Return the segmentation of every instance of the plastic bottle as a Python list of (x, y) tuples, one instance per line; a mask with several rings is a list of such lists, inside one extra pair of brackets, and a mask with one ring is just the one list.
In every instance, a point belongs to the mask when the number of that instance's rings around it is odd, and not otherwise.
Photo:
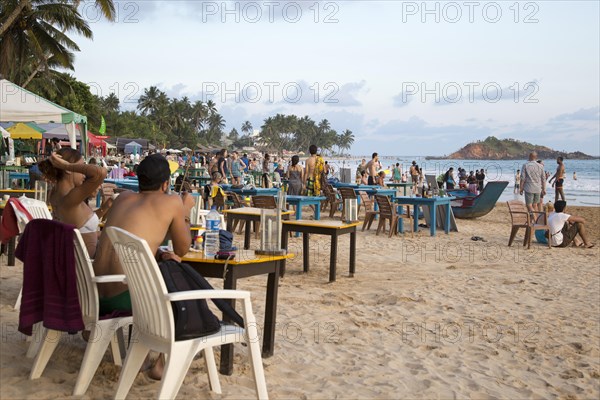
[(216, 206), (212, 206), (211, 211), (207, 214), (205, 218), (206, 222), (206, 230), (209, 231), (213, 230), (218, 232), (220, 229), (220, 222), (221, 220), (220, 215), (216, 209)]
[(220, 219), (220, 215), (214, 205), (211, 210), (206, 217), (206, 231), (204, 241), (204, 249), (205, 257), (210, 258), (214, 257), (219, 250), (219, 241)]

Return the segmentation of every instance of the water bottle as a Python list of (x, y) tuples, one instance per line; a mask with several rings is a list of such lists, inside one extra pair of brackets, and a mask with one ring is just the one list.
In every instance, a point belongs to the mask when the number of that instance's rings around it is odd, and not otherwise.
[(219, 250), (219, 241), (220, 219), (220, 215), (216, 209), (216, 206), (213, 206), (209, 212), (206, 217), (206, 230), (204, 242), (204, 249), (205, 257), (212, 258), (216, 255)]
[(212, 206), (211, 211), (207, 214), (205, 218), (206, 222), (206, 230), (209, 231), (217, 231), (217, 233), (220, 229), (220, 222), (221, 220), (219, 212), (216, 210), (216, 206)]
[(206, 258), (214, 258), (219, 250), (219, 231), (208, 230), (205, 232), (204, 245), (204, 253)]

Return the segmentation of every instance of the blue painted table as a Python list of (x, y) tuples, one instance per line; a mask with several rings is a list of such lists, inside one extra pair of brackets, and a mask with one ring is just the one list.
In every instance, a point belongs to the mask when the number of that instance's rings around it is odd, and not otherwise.
[(13, 180), (17, 180), (21, 182), (20, 186), (18, 187), (25, 188), (26, 188), (29, 182), (29, 173), (27, 172), (9, 172), (9, 181)]
[(130, 178), (128, 179), (105, 179), (104, 182), (107, 183), (111, 183), (116, 185), (117, 187), (126, 189), (131, 190), (137, 192), (139, 191), (138, 181), (137, 178)]
[(320, 212), (321, 202), (326, 200), (326, 197), (307, 196), (289, 195), (285, 197), (287, 202), (288, 203), (296, 207), (296, 219), (298, 220), (302, 219), (302, 207), (314, 205), (315, 209), (314, 220), (320, 220)]
[(263, 195), (271, 195), (276, 196), (280, 189), (276, 188), (256, 188), (250, 189), (236, 188), (232, 188), (232, 185), (224, 184), (220, 186), (224, 189), (223, 190), (232, 192), (237, 194), (246, 196)]
[(419, 206), (424, 205), (429, 206), (430, 214), (430, 232), (431, 236), (436, 236), (437, 216), (437, 205), (444, 205), (446, 208), (446, 219), (444, 226), (445, 233), (448, 234), (450, 229), (450, 218), (451, 212), (450, 205), (451, 201), (455, 199), (455, 197), (436, 197), (428, 198), (399, 196), (401, 197), (393, 197), (393, 202), (399, 205), (412, 205), (414, 209), (414, 232), (418, 232), (419, 218)]

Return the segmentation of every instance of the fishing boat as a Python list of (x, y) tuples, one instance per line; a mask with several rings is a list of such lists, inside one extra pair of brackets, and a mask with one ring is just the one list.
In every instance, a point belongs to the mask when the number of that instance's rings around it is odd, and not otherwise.
[(457, 198), (451, 204), (454, 216), (457, 218), (466, 219), (481, 217), (489, 213), (494, 207), (508, 183), (507, 181), (495, 181), (487, 183), (479, 195), (475, 196), (467, 190), (449, 190), (447, 194)]

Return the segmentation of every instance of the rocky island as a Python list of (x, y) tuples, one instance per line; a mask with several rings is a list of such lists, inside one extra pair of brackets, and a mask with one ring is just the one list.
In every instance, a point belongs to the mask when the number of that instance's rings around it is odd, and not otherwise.
[(435, 157), (426, 157), (426, 159), (460, 159), (483, 160), (518, 160), (527, 159), (530, 152), (536, 151), (540, 159), (551, 159), (561, 156), (566, 159), (578, 159), (582, 160), (597, 159), (600, 157), (591, 156), (578, 151), (572, 152), (557, 151), (547, 147), (513, 139), (501, 139), (491, 136), (484, 140), (475, 142), (468, 144), (459, 150), (447, 156)]

